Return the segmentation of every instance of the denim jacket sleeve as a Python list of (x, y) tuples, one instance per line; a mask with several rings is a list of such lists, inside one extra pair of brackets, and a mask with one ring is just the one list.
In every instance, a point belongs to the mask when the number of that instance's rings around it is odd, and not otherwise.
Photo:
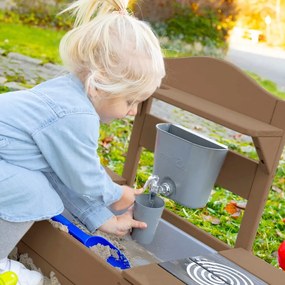
[(74, 191), (70, 190), (59, 178), (54, 172), (46, 172), (45, 175), (54, 188), (61, 198), (63, 202), (65, 207), (72, 215), (76, 217), (87, 227), (89, 231), (93, 233), (102, 225), (108, 220), (114, 216), (113, 212), (110, 211), (107, 207), (102, 205), (98, 205), (98, 203), (94, 203), (90, 204)]
[(122, 188), (111, 180), (109, 176), (101, 165), (97, 152), (99, 128), (99, 121), (96, 115), (85, 113), (71, 113), (56, 119), (33, 133), (33, 138), (48, 163), (56, 174), (66, 186), (76, 192), (89, 204), (106, 207), (114, 202), (119, 200), (122, 194)]

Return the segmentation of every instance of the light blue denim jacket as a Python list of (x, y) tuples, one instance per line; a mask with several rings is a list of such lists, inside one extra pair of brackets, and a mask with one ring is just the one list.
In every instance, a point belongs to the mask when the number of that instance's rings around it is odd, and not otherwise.
[(97, 152), (100, 121), (97, 113), (89, 100), (81, 82), (74, 75), (66, 75), (44, 82), (31, 89), (22, 91), (12, 92), (0, 95), (0, 218), (11, 221), (39, 220), (48, 218), (63, 211), (62, 201), (66, 207), (93, 231), (111, 217), (113, 214), (108, 208), (112, 203), (120, 199), (123, 189), (112, 181), (101, 165)]

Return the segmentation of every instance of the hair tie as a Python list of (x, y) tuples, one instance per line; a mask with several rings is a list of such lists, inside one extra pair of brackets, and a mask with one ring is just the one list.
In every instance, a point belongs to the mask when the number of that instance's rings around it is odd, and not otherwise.
[(129, 15), (129, 14), (127, 10), (128, 9), (122, 8), (118, 9), (120, 10), (116, 10), (112, 12), (117, 13), (121, 15)]

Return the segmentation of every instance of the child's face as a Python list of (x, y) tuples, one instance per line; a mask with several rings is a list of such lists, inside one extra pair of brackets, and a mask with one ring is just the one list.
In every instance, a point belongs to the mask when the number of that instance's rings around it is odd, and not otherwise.
[(100, 106), (95, 107), (95, 108), (97, 112), (100, 117), (100, 121), (104, 123), (110, 123), (112, 120), (117, 119), (121, 119), (127, 116), (135, 116), (137, 113), (137, 109), (138, 105), (140, 102), (135, 101), (137, 102), (130, 101), (125, 98), (119, 98), (115, 99), (102, 99), (99, 105)]
[(137, 113), (138, 104), (147, 99), (150, 95), (144, 97), (137, 100), (131, 99), (124, 97), (117, 98), (111, 99), (97, 98), (97, 99), (93, 97), (92, 103), (95, 109), (99, 116), (102, 123), (110, 123), (112, 120), (117, 119), (121, 119), (127, 116), (135, 116)]

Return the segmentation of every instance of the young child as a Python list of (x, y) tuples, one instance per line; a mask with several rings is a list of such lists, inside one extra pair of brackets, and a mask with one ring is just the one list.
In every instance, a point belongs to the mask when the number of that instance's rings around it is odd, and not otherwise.
[(156, 90), (165, 74), (163, 58), (158, 41), (148, 25), (127, 13), (127, 0), (79, 0), (64, 11), (72, 11), (76, 18), (75, 27), (64, 36), (60, 44), (60, 54), (69, 74), (45, 82), (29, 90), (8, 93), (0, 95), (0, 273), (10, 270), (17, 273), (21, 285), (37, 285), (43, 283), (41, 274), (28, 270), (19, 263), (8, 259), (9, 253), (35, 221), (48, 219), (62, 212), (65, 207), (93, 232), (97, 229), (118, 235), (125, 235), (132, 227), (144, 228), (148, 225), (133, 219), (129, 211), (121, 215), (115, 216), (112, 211), (127, 210), (133, 203), (136, 196), (143, 191), (113, 183), (102, 167), (97, 152), (97, 145), (100, 121), (106, 123), (114, 119), (136, 114), (138, 104), (148, 98)]

